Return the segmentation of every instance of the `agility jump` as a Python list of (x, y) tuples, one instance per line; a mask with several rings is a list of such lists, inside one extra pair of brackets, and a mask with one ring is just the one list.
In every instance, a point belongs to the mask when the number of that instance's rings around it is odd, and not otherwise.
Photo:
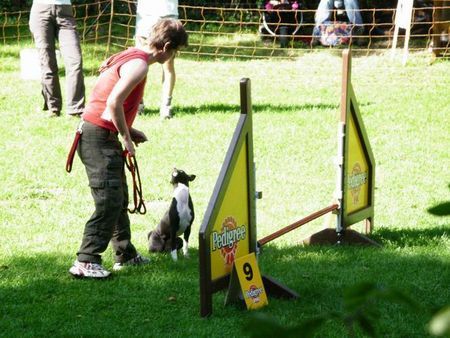
[[(351, 56), (348, 49), (343, 54), (343, 71), (340, 120), (339, 124), (338, 141), (337, 179), (334, 203), (276, 232), (257, 241), (256, 236), (256, 210), (255, 201), (258, 196), (255, 189), (255, 166), (253, 160), (253, 144), (252, 111), (249, 79), (242, 79), (240, 85), (241, 113), (217, 181), (207, 208), (199, 233), (200, 289), (200, 313), (203, 318), (212, 314), (212, 296), (215, 292), (225, 289), (229, 284), (234, 261), (251, 253), (257, 253), (259, 247), (330, 212), (335, 213), (337, 218), (336, 229), (326, 229), (310, 237), (307, 244), (344, 243), (362, 243), (377, 244), (365, 236), (347, 228), (356, 223), (366, 219), (366, 233), (370, 232), (373, 226), (374, 208), (374, 185), (375, 163), (351, 84)], [(286, 298), (298, 298), (297, 293), (269, 277), (262, 275), (264, 287), (268, 295)]]
[(257, 241), (260, 247), (287, 233), (304, 225), (330, 212), (336, 213), (336, 229), (325, 229), (313, 235), (304, 241), (305, 244), (329, 244), (354, 243), (374, 245), (379, 245), (367, 237), (349, 228), (349, 226), (364, 220), (366, 235), (372, 231), (374, 219), (374, 200), (375, 162), (369, 141), (356, 99), (351, 82), (351, 54), (348, 49), (343, 51), (342, 82), (340, 120), (338, 127), (338, 149), (336, 165), (336, 186), (334, 199), (335, 203), (316, 212)]

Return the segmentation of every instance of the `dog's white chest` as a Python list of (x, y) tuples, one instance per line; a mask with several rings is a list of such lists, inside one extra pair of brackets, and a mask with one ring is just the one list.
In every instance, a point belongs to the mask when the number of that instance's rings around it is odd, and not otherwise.
[(192, 214), (191, 210), (189, 206), (189, 188), (185, 185), (179, 183), (177, 187), (175, 188), (174, 193), (174, 197), (177, 202), (177, 210), (179, 217), (180, 221), (179, 228), (177, 232), (178, 236), (182, 234), (191, 223), (192, 219)]

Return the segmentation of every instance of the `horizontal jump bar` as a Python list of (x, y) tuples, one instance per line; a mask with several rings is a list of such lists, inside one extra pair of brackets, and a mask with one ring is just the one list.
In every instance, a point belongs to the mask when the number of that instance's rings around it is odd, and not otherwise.
[(339, 204), (334, 204), (315, 212), (308, 216), (298, 221), (279, 230), (274, 233), (263, 238), (258, 241), (259, 248), (260, 247), (277, 238), (299, 227), (312, 221), (313, 220), (339, 208)]

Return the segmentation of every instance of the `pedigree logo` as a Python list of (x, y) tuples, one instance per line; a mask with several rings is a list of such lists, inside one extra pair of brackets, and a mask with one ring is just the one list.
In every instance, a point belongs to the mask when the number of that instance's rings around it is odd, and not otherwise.
[(348, 184), (353, 201), (353, 204), (358, 204), (359, 202), (359, 198), (362, 186), (367, 183), (368, 177), (368, 173), (366, 172), (362, 172), (360, 164), (356, 162), (349, 177)]
[(246, 237), (246, 227), (243, 225), (238, 227), (235, 219), (231, 216), (226, 218), (222, 224), (221, 232), (216, 231), (212, 232), (212, 251), (220, 250), (220, 252), (224, 260), (225, 264), (230, 265), (234, 262), (234, 260), (238, 244), (238, 242), (244, 240)]
[(253, 285), (251, 285), (249, 289), (245, 291), (245, 295), (246, 297), (251, 299), (253, 302), (255, 304), (259, 302), (260, 302), (260, 296), (263, 292), (263, 288), (258, 288), (257, 286)]

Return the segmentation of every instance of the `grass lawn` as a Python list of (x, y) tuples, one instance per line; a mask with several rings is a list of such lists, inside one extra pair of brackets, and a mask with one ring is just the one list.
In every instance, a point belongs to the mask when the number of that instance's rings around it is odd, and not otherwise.
[[(67, 274), (80, 244), (84, 223), (94, 209), (84, 169), (77, 157), (71, 175), (64, 171), (66, 157), (78, 120), (64, 116), (48, 120), (39, 109), (42, 103), (39, 82), (19, 79), (18, 47), (6, 47), (1, 55), (0, 116), (0, 181), (0, 336), (135, 336), (158, 337), (240, 337), (252, 314), (233, 306), (224, 307), (224, 291), (214, 295), (214, 315), (206, 320), (199, 317), (198, 231), (239, 115), (239, 79), (248, 76), (252, 81), (256, 189), (263, 192), (263, 199), (257, 201), (258, 239), (330, 204), (335, 186), (334, 157), (336, 153), (337, 116), (340, 102), (341, 60), (339, 55), (328, 51), (312, 52), (292, 61), (255, 60), (245, 61), (180, 59), (176, 61), (178, 80), (174, 97), (176, 118), (160, 122), (158, 113), (161, 71), (158, 65), (151, 66), (145, 98), (147, 108), (134, 125), (148, 134), (149, 142), (138, 147), (137, 153), (148, 212), (145, 216), (131, 215), (134, 243), (140, 252), (152, 258), (151, 265), (122, 271), (107, 281), (75, 280)], [(321, 228), (322, 218), (267, 245), (259, 259), (260, 269), (298, 292), (301, 298), (292, 302), (269, 298), (269, 306), (260, 311), (286, 327), (292, 327), (308, 319), (331, 312), (344, 312), (343, 293), (357, 283), (371, 281), (385, 287), (399, 289), (421, 305), (416, 310), (388, 301), (377, 300), (374, 306), (380, 315), (373, 323), (378, 335), (384, 337), (426, 337), (430, 311), (450, 303), (450, 95), (450, 62), (437, 62), (430, 66), (422, 55), (413, 55), (405, 68), (385, 54), (353, 58), (353, 85), (376, 160), (375, 227), (372, 237), (383, 245), (382, 249), (338, 246), (304, 247), (299, 244), (304, 237)], [(169, 176), (174, 165), (198, 176), (190, 187), (196, 213), (191, 239), (191, 260), (181, 258), (175, 265), (168, 256), (147, 254), (146, 234), (156, 225), (170, 202), (171, 192)], [(336, 321), (327, 321), (316, 337), (344, 337), (349, 335), (344, 325)], [(104, 266), (112, 267), (112, 253), (109, 248), (104, 255)], [(93, 68), (103, 60), (90, 58), (85, 62)], [(87, 76), (87, 94), (92, 87), (96, 77)], [(358, 328), (355, 336), (365, 336)]]

